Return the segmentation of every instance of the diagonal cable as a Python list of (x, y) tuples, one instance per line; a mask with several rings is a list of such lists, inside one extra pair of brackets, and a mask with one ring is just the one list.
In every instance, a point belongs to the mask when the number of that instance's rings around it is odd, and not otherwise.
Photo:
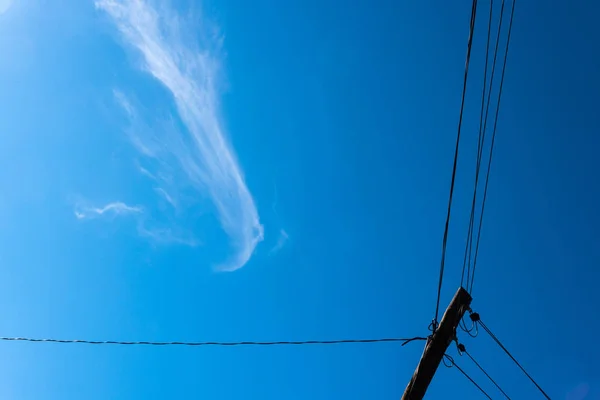
[(485, 392), (483, 388), (479, 385), (461, 368), (457, 365), (453, 358), (448, 355), (443, 355), (451, 362), (452, 366), (456, 367), (465, 377), (485, 395), (488, 399), (492, 400), (492, 398)]
[(537, 388), (546, 398), (546, 399), (551, 400), (549, 396), (533, 378), (515, 358), (485, 324), (483, 321), (479, 320), (479, 324), (490, 336), (499, 346), (512, 360), (530, 380)]
[(509, 396), (506, 393), (496, 382), (485, 370), (471, 355), (468, 351), (465, 350), (463, 351), (473, 362), (485, 375), (508, 400), (511, 400)]
[[(493, 0), (490, 0), (490, 9), (488, 22), (487, 39), (484, 70), (480, 117), (477, 156), (476, 161), (475, 180), (469, 224), (461, 278), (461, 286), (463, 286), (465, 275), (465, 271), (467, 271), (466, 278), (467, 285), (468, 285), (470, 274), (471, 258), (472, 238), (474, 226), (476, 198), (480, 169), (483, 146), (485, 139), (484, 115), (486, 115), (485, 121), (487, 122), (487, 113), (485, 112), (487, 81), (487, 76), (489, 56), (490, 43), (493, 12)], [(500, 18), (498, 36), (496, 40), (496, 44), (489, 88), (489, 94), (492, 91), (494, 74), (498, 49), (498, 45), (503, 11)], [(488, 109), (489, 107), (489, 95), (488, 96)], [(502, 10), (504, 6), (504, 0), (502, 6)], [(469, 256), (467, 264), (467, 255)]]
[(498, 117), (500, 108), (500, 103), (502, 94), (507, 60), (508, 52), (510, 44), (515, 8), (515, 0), (513, 0), (508, 31), (508, 35), (504, 58), (498, 96), (498, 100), (496, 108), (494, 124), (492, 134), (491, 146), (486, 175), (484, 191), (480, 216), (473, 264), (470, 287), (470, 292), (472, 293), (474, 279), (477, 260), (480, 241), (481, 236), (481, 232), (486, 201), (491, 167), (493, 156), (493, 151), (496, 137)]
[(477, 4), (477, 0), (473, 0), (467, 49), (462, 95), (455, 151), (453, 165), (448, 206), (448, 207), (442, 244), (442, 253), (438, 286), (435, 316), (433, 322), (433, 330), (436, 331), (439, 314), (439, 309), (444, 270), (445, 266), (445, 259), (452, 203), (455, 181), (462, 124), (464, 108), (468, 74), (474, 30)]

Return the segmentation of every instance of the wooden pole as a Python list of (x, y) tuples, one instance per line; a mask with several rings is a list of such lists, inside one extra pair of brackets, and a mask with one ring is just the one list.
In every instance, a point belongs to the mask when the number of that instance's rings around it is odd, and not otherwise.
[(420, 361), (410, 381), (407, 386), (401, 400), (422, 400), (429, 385), (448, 347), (456, 335), (456, 329), (465, 312), (469, 309), (472, 299), (470, 295), (464, 288), (460, 287), (455, 294), (450, 304), (446, 310), (438, 327), (432, 337), (427, 343)]

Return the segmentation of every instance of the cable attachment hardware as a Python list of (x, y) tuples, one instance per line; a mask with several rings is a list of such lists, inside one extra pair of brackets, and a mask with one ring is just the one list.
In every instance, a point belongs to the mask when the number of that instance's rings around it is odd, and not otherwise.
[(433, 319), (429, 325), (427, 329), (433, 333), (435, 333), (437, 331), (438, 325), (438, 321), (435, 319)]

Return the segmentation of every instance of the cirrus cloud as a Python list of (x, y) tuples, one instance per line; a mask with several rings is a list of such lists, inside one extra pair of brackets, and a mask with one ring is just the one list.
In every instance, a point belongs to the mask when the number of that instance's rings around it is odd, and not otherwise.
[[(208, 197), (211, 201), (221, 226), (229, 238), (233, 251), (232, 257), (220, 266), (220, 270), (234, 270), (243, 266), (250, 258), (256, 246), (263, 238), (263, 230), (253, 198), (245, 182), (243, 173), (219, 119), (219, 100), (216, 84), (220, 71), (219, 52), (221, 40), (211, 29), (199, 29), (204, 35), (186, 25), (183, 18), (168, 7), (162, 6), (159, 13), (154, 5), (145, 0), (96, 0), (95, 6), (106, 13), (117, 28), (125, 45), (141, 56), (143, 70), (155, 78), (170, 94), (183, 127), (145, 134), (139, 130), (130, 133), (131, 142), (143, 156), (156, 161), (162, 171), (152, 172), (144, 169), (145, 175), (154, 177), (171, 176), (175, 173), (197, 192), (199, 197)], [(131, 121), (138, 118), (135, 107), (121, 91), (115, 90), (115, 97)], [(172, 196), (166, 197), (162, 188), (158, 193), (170, 203), (176, 204)]]
[(98, 207), (82, 206), (80, 205), (76, 206), (74, 213), (77, 219), (88, 219), (93, 218), (107, 214), (118, 215), (137, 214), (142, 213), (143, 209), (138, 206), (130, 206), (122, 202), (115, 202), (109, 203), (102, 207)]

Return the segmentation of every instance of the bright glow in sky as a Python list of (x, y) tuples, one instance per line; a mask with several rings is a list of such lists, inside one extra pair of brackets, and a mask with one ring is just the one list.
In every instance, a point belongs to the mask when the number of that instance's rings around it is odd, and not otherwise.
[(0, 14), (1, 14), (7, 11), (11, 6), (13, 2), (13, 0), (0, 0)]

